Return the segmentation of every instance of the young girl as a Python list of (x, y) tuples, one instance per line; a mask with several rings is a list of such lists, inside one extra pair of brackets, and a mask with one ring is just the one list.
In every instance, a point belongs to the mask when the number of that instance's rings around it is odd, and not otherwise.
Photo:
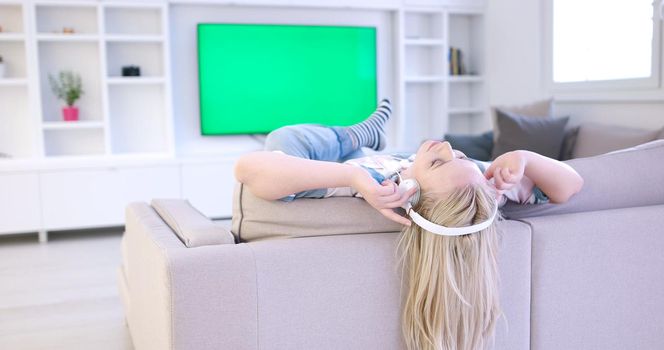
[[(269, 134), (266, 141), (266, 151), (252, 153), (239, 158), (234, 174), (254, 195), (270, 200), (290, 201), (300, 197), (321, 198), (333, 196), (360, 196), (386, 217), (404, 225), (398, 245), (402, 252), (400, 259), (407, 271), (404, 276), (408, 286), (402, 313), (402, 329), (405, 342), (409, 349), (483, 349), (491, 346), (496, 322), (501, 313), (498, 294), (496, 209), (510, 199), (520, 203), (565, 202), (582, 188), (583, 180), (572, 168), (561, 162), (527, 151), (513, 151), (500, 156), (491, 163), (474, 161), (452, 148), (448, 142), (425, 141), (414, 155), (378, 155), (363, 157), (362, 146), (381, 151), (386, 144), (383, 128), (391, 113), (390, 100), (382, 100), (374, 113), (363, 122), (347, 127), (330, 127), (318, 125), (297, 125), (280, 128)], [(413, 181), (419, 185), (406, 190), (398, 188), (398, 183)], [(393, 209), (406, 206), (408, 214), (415, 222), (398, 214)]]

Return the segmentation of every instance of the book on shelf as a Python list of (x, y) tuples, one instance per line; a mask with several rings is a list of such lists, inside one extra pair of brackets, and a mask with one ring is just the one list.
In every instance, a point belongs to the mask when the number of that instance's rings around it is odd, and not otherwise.
[(449, 74), (454, 76), (458, 75), (462, 75), (466, 74), (466, 70), (462, 58), (462, 53), (460, 49), (455, 47), (450, 47), (448, 55), (449, 67)]

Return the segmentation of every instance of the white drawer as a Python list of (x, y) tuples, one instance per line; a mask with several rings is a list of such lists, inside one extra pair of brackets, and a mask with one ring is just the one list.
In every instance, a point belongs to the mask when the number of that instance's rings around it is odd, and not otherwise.
[(38, 231), (41, 227), (41, 221), (39, 195), (39, 181), (37, 173), (17, 173), (15, 174), (4, 174), (0, 175), (0, 233), (8, 233)]
[(235, 181), (233, 172), (234, 160), (226, 160), (211, 164), (183, 164), (181, 173), (182, 179), (182, 197), (189, 200), (191, 204), (205, 215), (212, 218), (226, 218), (232, 216), (232, 198)]
[(113, 168), (83, 169), (46, 172), (41, 174), (42, 201), (44, 226), (49, 230), (119, 225), (124, 224), (124, 208), (131, 201), (148, 201), (154, 198), (180, 198), (178, 166), (168, 166)]

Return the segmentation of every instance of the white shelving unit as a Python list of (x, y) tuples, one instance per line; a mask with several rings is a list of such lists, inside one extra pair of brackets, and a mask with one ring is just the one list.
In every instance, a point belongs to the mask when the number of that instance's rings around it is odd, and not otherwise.
[[(32, 31), (23, 31), (36, 50), (36, 97), (39, 108), (36, 128), (40, 130), (34, 149), (42, 150), (30, 155), (35, 157), (72, 156), (112, 156), (128, 154), (172, 154), (173, 148), (171, 137), (169, 69), (168, 51), (167, 2), (157, 3), (71, 1), (60, 2), (38, 1), (31, 4)], [(76, 104), (80, 111), (78, 122), (63, 122), (61, 114), (62, 101), (58, 101), (51, 91), (47, 76), (56, 74), (62, 70), (71, 70), (81, 75), (84, 93)], [(140, 66), (141, 77), (122, 77), (122, 67), (129, 65)], [(11, 35), (14, 41), (20, 34)], [(74, 33), (65, 33), (66, 28)]]
[[(422, 140), (434, 138), (439, 139), (447, 132), (471, 133), (481, 130), (488, 117), (488, 101), (485, 88), (483, 8), (475, 4), (471, 6), (438, 6), (427, 2), (426, 6), (406, 6), (399, 11), (400, 61), (401, 88), (399, 88), (402, 104), (400, 111), (401, 115), (399, 128), (404, 131), (401, 134), (400, 147), (406, 149), (415, 149)], [(451, 75), (448, 53), (451, 46), (461, 50), (463, 63), (467, 71), (465, 75)]]
[(37, 153), (35, 134), (36, 125), (31, 117), (31, 93), (29, 83), (31, 76), (30, 68), (28, 63), (29, 51), (29, 45), (27, 41), (28, 25), (28, 14), (27, 6), (20, 2), (1, 1), (0, 6), (0, 25), (3, 29), (0, 33), (0, 56), (2, 56), (6, 71), (4, 78), (0, 78), (0, 131), (0, 152), (13, 156), (25, 158), (32, 157)]

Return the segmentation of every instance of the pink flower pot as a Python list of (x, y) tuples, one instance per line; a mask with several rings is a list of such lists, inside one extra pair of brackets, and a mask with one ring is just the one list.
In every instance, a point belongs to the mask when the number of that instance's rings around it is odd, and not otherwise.
[(69, 107), (64, 107), (62, 108), (63, 116), (65, 121), (76, 121), (78, 120), (79, 110), (77, 107), (73, 106)]

